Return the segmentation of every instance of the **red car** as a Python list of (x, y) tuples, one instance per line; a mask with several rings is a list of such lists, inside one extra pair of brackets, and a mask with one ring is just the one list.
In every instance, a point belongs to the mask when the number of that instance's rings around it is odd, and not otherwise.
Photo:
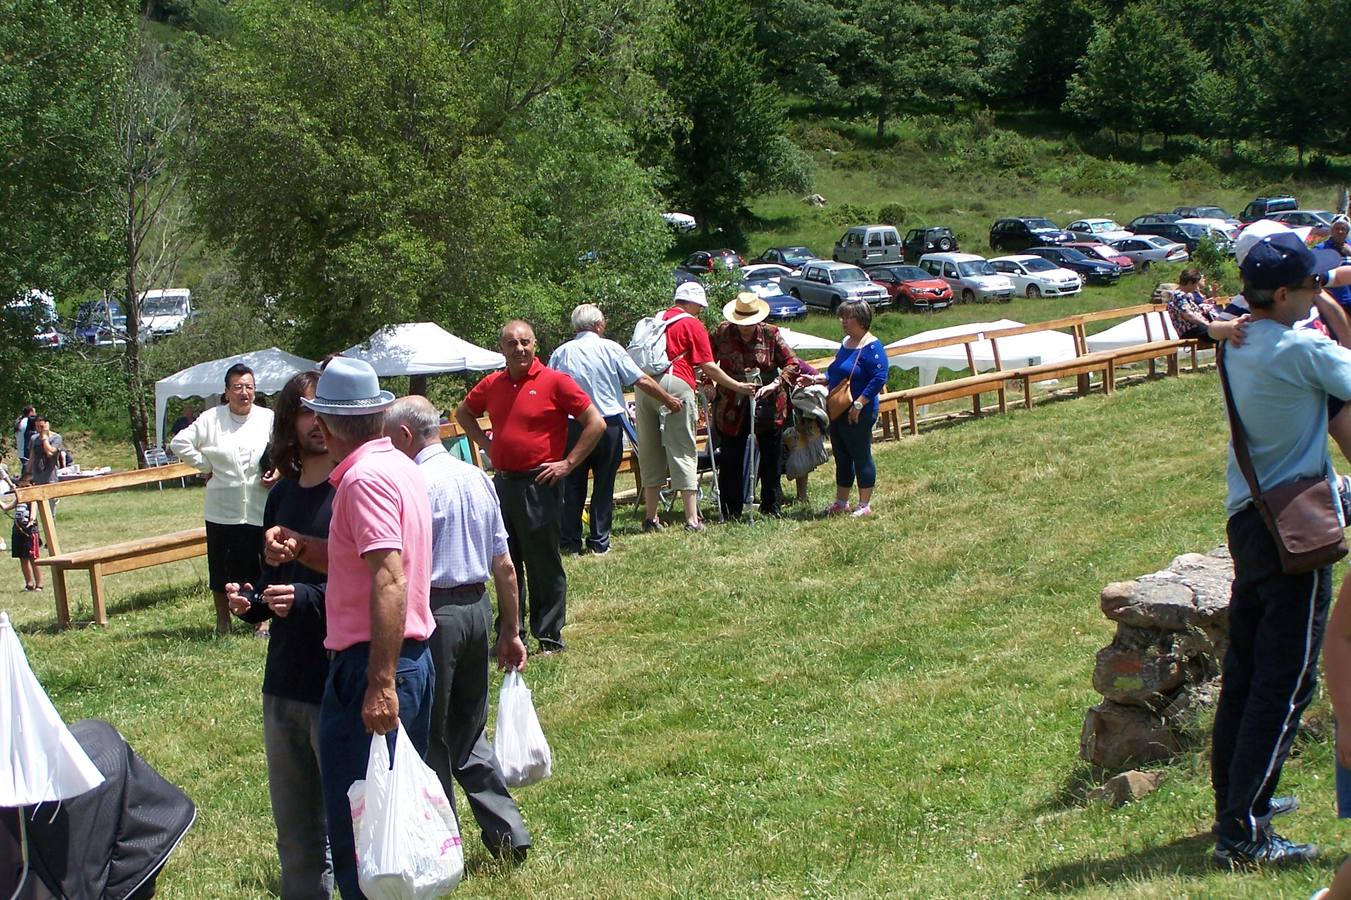
[(1091, 258), (1100, 258), (1106, 261), (1114, 263), (1121, 267), (1121, 275), (1134, 274), (1136, 270), (1133, 259), (1122, 254), (1115, 248), (1109, 245), (1097, 242), (1071, 242), (1062, 246), (1078, 249)]
[(885, 289), (892, 301), (893, 308), (925, 309), (939, 309), (948, 307), (953, 301), (952, 289), (945, 279), (935, 277), (923, 269), (912, 265), (891, 264), (869, 267), (866, 271), (871, 280)]

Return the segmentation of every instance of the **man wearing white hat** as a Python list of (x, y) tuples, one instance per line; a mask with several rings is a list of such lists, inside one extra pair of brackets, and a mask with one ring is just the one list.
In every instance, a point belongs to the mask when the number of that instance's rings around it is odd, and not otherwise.
[(661, 528), (658, 516), (659, 493), (669, 476), (672, 489), (682, 494), (685, 528), (694, 531), (704, 530), (698, 511), (697, 453), (695, 435), (698, 414), (695, 401), (696, 367), (717, 384), (736, 394), (749, 395), (755, 392), (755, 386), (737, 381), (726, 374), (714, 360), (708, 333), (698, 317), (708, 305), (705, 289), (698, 282), (688, 281), (676, 287), (673, 303), (661, 316), (669, 322), (664, 335), (670, 367), (658, 379), (660, 386), (683, 404), (681, 412), (673, 414), (657, 401), (644, 393), (636, 396), (639, 462), (644, 486), (644, 532)]
[(294, 560), (328, 575), (326, 602), (327, 632), (325, 643), (332, 659), (320, 711), (319, 736), (321, 770), (335, 880), (345, 900), (363, 897), (358, 884), (354, 840), (347, 790), (354, 781), (365, 777), (371, 734), (390, 735), (402, 724), (420, 756), (427, 751), (433, 686), (432, 659), (426, 642), (436, 627), (429, 604), (432, 542), (431, 512), (426, 485), (415, 463), (397, 449), (383, 432), (386, 409), (394, 402), (392, 393), (380, 389), (375, 371), (364, 361), (339, 356), (330, 362), (317, 383), (314, 398), (301, 401), (317, 413), (329, 452), (337, 464), (328, 478), (336, 487), (327, 542), (278, 527), (266, 533), (265, 550), (270, 565)]

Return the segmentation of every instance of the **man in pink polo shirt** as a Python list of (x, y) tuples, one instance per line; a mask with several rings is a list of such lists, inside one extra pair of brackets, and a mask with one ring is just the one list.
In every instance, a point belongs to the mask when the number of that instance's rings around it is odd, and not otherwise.
[(319, 756), (335, 880), (345, 900), (363, 897), (357, 878), (355, 848), (347, 792), (353, 782), (365, 777), (371, 733), (391, 736), (401, 722), (420, 756), (427, 751), (433, 687), (432, 663), (427, 641), (436, 626), (429, 605), (431, 558), (431, 514), (426, 485), (415, 464), (395, 448), (383, 432), (385, 412), (395, 398), (380, 389), (375, 371), (364, 361), (340, 357), (330, 363), (317, 383), (314, 398), (301, 401), (318, 415), (331, 457), (338, 463), (329, 477), (335, 488), (328, 542), (275, 527), (265, 537), (265, 550), (270, 564), (293, 559), (328, 574), (326, 601), (327, 629), (325, 644), (332, 656), (319, 716)]

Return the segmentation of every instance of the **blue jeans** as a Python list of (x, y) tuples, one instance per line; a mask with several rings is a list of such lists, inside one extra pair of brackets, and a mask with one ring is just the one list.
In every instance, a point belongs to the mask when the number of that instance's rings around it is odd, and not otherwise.
[[(364, 898), (358, 883), (354, 838), (347, 792), (353, 782), (365, 778), (371, 742), (360, 713), (367, 686), (369, 645), (363, 643), (338, 653), (331, 662), (319, 717), (319, 746), (321, 773), (334, 877), (344, 900)], [(399, 706), (399, 719), (420, 756), (425, 756), (428, 744), (434, 680), (431, 655), (426, 642), (405, 640), (396, 668), (395, 683)], [(392, 757), (394, 733), (387, 736)]]
[(877, 418), (877, 409), (865, 407), (860, 413), (858, 423), (849, 424), (847, 410), (831, 422), (829, 429), (832, 448), (836, 463), (836, 487), (852, 487), (856, 476), (860, 489), (870, 489), (875, 486), (876, 470), (871, 451), (872, 430)]

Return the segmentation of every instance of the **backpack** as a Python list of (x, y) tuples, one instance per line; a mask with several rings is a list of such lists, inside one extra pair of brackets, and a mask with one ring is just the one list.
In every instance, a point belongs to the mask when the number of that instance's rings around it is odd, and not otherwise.
[(642, 371), (651, 376), (659, 376), (667, 372), (674, 361), (668, 357), (666, 337), (666, 332), (671, 325), (685, 318), (694, 318), (689, 313), (681, 312), (668, 319), (663, 318), (663, 313), (658, 313), (642, 319), (635, 326), (632, 337), (626, 349), (630, 356)]

